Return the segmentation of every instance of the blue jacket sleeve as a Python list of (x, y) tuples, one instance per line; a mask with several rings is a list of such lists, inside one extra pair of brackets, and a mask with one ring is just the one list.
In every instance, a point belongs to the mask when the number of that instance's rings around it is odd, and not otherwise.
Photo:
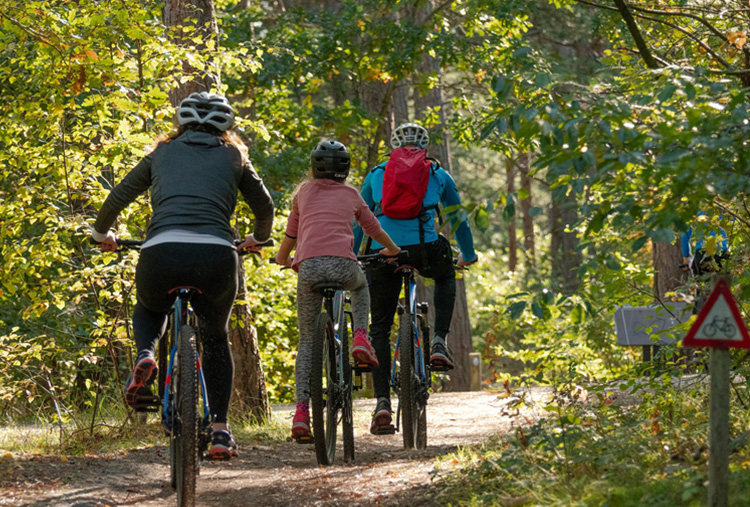
[[(474, 250), (473, 241), (473, 236), (467, 221), (463, 219), (458, 226), (455, 233), (455, 237), (459, 246), (462, 258), (466, 261), (471, 261), (475, 260), (477, 256)], [(442, 177), (444, 181), (443, 191), (441, 197), (441, 202), (444, 207), (447, 207), (461, 204), (461, 202), (454, 179), (449, 173), (441, 169), (437, 171)], [(450, 223), (453, 227), (456, 219), (456, 213), (452, 212), (447, 215)]]
[[(370, 172), (365, 179), (360, 193), (367, 206), (372, 210), (375, 205), (372, 195), (372, 190), (370, 182), (372, 172)], [(353, 231), (354, 233), (354, 241), (353, 250), (356, 256), (359, 252), (364, 236), (364, 232), (360, 225), (355, 222)]]
[(688, 231), (682, 235), (681, 240), (682, 257), (690, 257), (690, 241), (692, 233), (692, 227), (689, 227)]

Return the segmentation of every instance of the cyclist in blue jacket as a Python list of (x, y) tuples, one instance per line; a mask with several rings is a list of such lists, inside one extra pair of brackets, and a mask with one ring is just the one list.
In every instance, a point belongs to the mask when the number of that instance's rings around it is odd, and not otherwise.
[[(446, 343), (454, 306), (456, 289), (453, 256), (449, 240), (436, 232), (434, 227), (438, 203), (445, 207), (461, 204), (455, 181), (448, 173), (433, 162), (420, 216), (410, 219), (390, 218), (378, 210), (383, 197), (384, 164), (375, 167), (367, 176), (361, 190), (362, 197), (378, 218), (382, 227), (398, 246), (409, 251), (408, 263), (418, 269), (421, 275), (434, 279), (435, 322), (430, 364), (434, 371), (446, 371), (454, 367)], [(374, 393), (377, 400), (370, 431), (375, 434), (391, 425), (392, 417), (389, 382), (391, 371), (390, 333), (402, 285), (401, 275), (390, 265), (376, 265), (371, 268), (369, 286), (371, 301), (371, 341), (375, 349), (379, 366), (373, 370)], [(419, 125), (408, 123), (399, 126), (392, 132), (391, 143), (392, 148), (411, 147), (425, 150), (429, 141), (428, 132)], [(474, 250), (472, 233), (465, 219), (459, 224), (455, 234), (461, 252), (457, 267), (464, 267), (477, 261), (477, 255)], [(361, 229), (356, 229), (354, 251), (359, 251), (363, 235)], [(384, 247), (374, 242), (371, 249), (378, 250)], [(419, 241), (421, 227), (424, 240)], [(455, 220), (455, 215), (449, 213), (449, 219)]]
[[(693, 239), (693, 227), (691, 226), (686, 233), (681, 236), (681, 247), (683, 259), (683, 270), (690, 269), (694, 276), (699, 276), (707, 272), (722, 271), (729, 256), (726, 232), (722, 229), (717, 230), (711, 230), (708, 235), (708, 239), (701, 235)], [(706, 248), (708, 240), (715, 241), (714, 253), (709, 255)], [(691, 240), (697, 239), (693, 251), (691, 257)], [(701, 211), (697, 216), (705, 215), (705, 212)]]

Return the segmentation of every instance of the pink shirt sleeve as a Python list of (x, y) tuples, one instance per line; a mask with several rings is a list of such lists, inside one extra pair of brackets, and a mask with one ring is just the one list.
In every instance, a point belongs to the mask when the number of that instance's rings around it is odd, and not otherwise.
[(298, 235), (299, 223), (299, 217), (300, 219), (298, 204), (298, 200), (296, 195), (293, 200), (292, 210), (289, 216), (286, 229), (286, 235), (292, 238), (296, 239)]
[(358, 201), (355, 213), (355, 218), (362, 228), (364, 233), (371, 237), (379, 234), (383, 230), (379, 222), (360, 195), (356, 193)]

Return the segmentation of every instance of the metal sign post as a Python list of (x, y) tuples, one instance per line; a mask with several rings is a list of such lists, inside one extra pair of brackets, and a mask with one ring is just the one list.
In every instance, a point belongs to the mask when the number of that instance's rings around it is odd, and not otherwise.
[(709, 361), (710, 377), (710, 397), (709, 474), (708, 505), (712, 507), (728, 507), (729, 471), (729, 439), (728, 435), (729, 421), (729, 405), (730, 387), (729, 382), (730, 360), (730, 349), (711, 348)]
[(727, 507), (729, 498), (729, 446), (730, 348), (750, 348), (750, 336), (725, 278), (720, 278), (717, 282), (682, 343), (683, 347), (710, 347), (709, 369), (710, 377), (710, 394), (709, 477), (708, 506), (713, 507)]

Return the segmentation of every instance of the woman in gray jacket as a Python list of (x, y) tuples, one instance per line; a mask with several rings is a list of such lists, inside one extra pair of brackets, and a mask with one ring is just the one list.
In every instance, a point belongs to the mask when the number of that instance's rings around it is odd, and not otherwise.
[(109, 230), (122, 210), (144, 192), (151, 189), (152, 217), (136, 270), (137, 303), (133, 315), (134, 335), (138, 351), (135, 367), (126, 384), (126, 402), (132, 406), (139, 396), (150, 394), (150, 386), (158, 373), (154, 353), (158, 340), (165, 334), (169, 313), (175, 297), (168, 292), (177, 286), (191, 286), (201, 290), (190, 300), (199, 319), (203, 353), (202, 361), (212, 415), (214, 434), (210, 454), (214, 459), (227, 459), (237, 455), (236, 445), (227, 425), (227, 412), (232, 389), (233, 363), (227, 336), (229, 317), (237, 290), (238, 256), (233, 242), (234, 236), (230, 223), (239, 191), (255, 215), (255, 230), (237, 249), (256, 249), (270, 238), (274, 209), (272, 199), (247, 157), (247, 148), (233, 131), (234, 112), (225, 97), (202, 92), (192, 94), (182, 101), (176, 113), (177, 131), (157, 142), (156, 148), (139, 162), (110, 193), (102, 206), (92, 231), (92, 236), (102, 250), (112, 251), (117, 248), (117, 237)]

